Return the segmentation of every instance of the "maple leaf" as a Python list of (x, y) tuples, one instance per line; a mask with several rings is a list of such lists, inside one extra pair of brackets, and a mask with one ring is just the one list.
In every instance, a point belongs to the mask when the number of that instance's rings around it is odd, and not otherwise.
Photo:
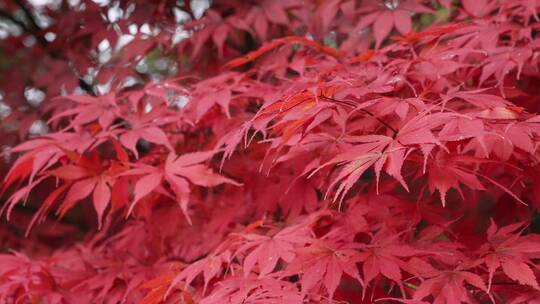
[(313, 242), (313, 244), (298, 251), (297, 257), (287, 265), (285, 273), (290, 275), (300, 273), (302, 274), (300, 281), (302, 288), (302, 293), (305, 294), (317, 290), (320, 286), (324, 286), (330, 298), (332, 298), (341, 281), (343, 274), (347, 274), (356, 280), (361, 284), (364, 285), (363, 281), (360, 276), (357, 269), (356, 263), (360, 261), (356, 251), (354, 244), (333, 244), (326, 242)]
[(540, 290), (537, 280), (529, 265), (531, 263), (530, 259), (537, 257), (540, 253), (540, 249), (537, 239), (526, 236), (521, 236), (518, 234), (510, 234), (516, 231), (522, 229), (523, 223), (518, 223), (499, 228), (493, 220), (487, 231), (488, 243), (483, 245), (480, 250), (483, 256), (482, 259), (489, 271), (489, 278), (488, 289), (491, 288), (494, 273), (501, 267), (505, 275), (523, 285), (527, 285)]
[(391, 138), (383, 136), (368, 136), (359, 138), (354, 141), (364, 143), (353, 147), (346, 152), (338, 155), (326, 163), (322, 165), (309, 175), (311, 177), (322, 168), (332, 164), (346, 163), (345, 166), (334, 179), (328, 188), (331, 189), (339, 182), (341, 182), (335, 194), (334, 201), (339, 200), (341, 201), (346, 193), (367, 169), (373, 165), (378, 161), (387, 145), (391, 142)]
[[(66, 182), (65, 187), (59, 188), (66, 192), (66, 196), (60, 205), (57, 213), (62, 217), (77, 202), (92, 194), (92, 199), (94, 208), (98, 216), (98, 228), (102, 228), (102, 221), (105, 211), (111, 202), (112, 194), (111, 189), (116, 181), (116, 176), (128, 168), (123, 165), (118, 165), (113, 162), (106, 168), (103, 167), (103, 161), (95, 153), (90, 158), (71, 151), (64, 151), (74, 163), (68, 164), (49, 171), (44, 173), (48, 176), (52, 176), (61, 179)], [(57, 199), (63, 192), (53, 192), (47, 199), (44, 208), (48, 208), (48, 204)], [(122, 152), (121, 148), (117, 146), (117, 151)], [(119, 158), (124, 158), (120, 154)]]
[(187, 266), (177, 274), (171, 282), (166, 294), (165, 297), (171, 292), (174, 287), (182, 282), (185, 286), (189, 286), (198, 275), (202, 274), (204, 279), (203, 293), (205, 292), (211, 280), (216, 277), (220, 276), (225, 264), (229, 264), (231, 259), (230, 252), (226, 251), (219, 254), (206, 257)]
[(399, 32), (403, 34), (409, 33), (412, 29), (412, 23), (410, 15), (410, 12), (427, 13), (431, 13), (430, 9), (420, 4), (416, 1), (412, 0), (413, 1), (392, 1), (375, 4), (374, 1), (364, 8), (364, 15), (358, 27), (362, 28), (372, 24), (373, 28), (373, 32), (376, 42), (376, 48), (379, 48), (383, 41), (390, 33), (393, 27), (396, 27)]
[[(40, 174), (39, 182), (32, 181), (33, 177), (31, 177), (29, 185), (21, 192), (16, 193), (9, 201), (10, 210), (19, 200), (28, 196), (31, 190), (47, 177), (54, 177), (62, 180), (67, 183), (51, 193), (46, 199), (39, 212), (35, 215), (28, 228), (27, 234), (39, 216), (43, 216), (53, 203), (65, 192), (67, 193), (57, 212), (61, 217), (79, 201), (93, 193), (93, 199), (94, 207), (98, 215), (98, 225), (100, 229), (102, 225), (102, 219), (111, 197), (110, 186), (114, 182), (113, 175), (122, 170), (120, 166), (113, 165), (106, 169), (102, 168), (101, 160), (94, 154), (94, 158), (88, 158), (76, 152), (60, 148), (54, 141), (45, 141), (46, 145), (39, 149), (41, 153), (37, 155), (30, 153), (25, 155), (22, 159), (32, 160), (33, 169), (26, 172), (34, 172), (32, 176)], [(69, 158), (73, 163), (62, 166), (54, 169), (46, 170), (58, 162), (61, 156)], [(15, 174), (9, 178), (19, 178)], [(27, 149), (21, 145), (20, 149)], [(46, 144), (52, 144), (50, 147)]]
[[(49, 1), (4, 1), (1, 8), (0, 153), (1, 194), (6, 196), (0, 209), (10, 221), (0, 221), (0, 245), (10, 251), (0, 255), (0, 303), (337, 303), (485, 303), (536, 303), (540, 293), (537, 276), (540, 258), (536, 208), (538, 204), (538, 154), (540, 128), (538, 112), (540, 49), (538, 1), (311, 0), (184, 1), (68, 1), (59, 6)], [(486, 234), (480, 233), (490, 217), (494, 219)], [(452, 189), (463, 199), (449, 201)], [(216, 158), (221, 158), (220, 171), (215, 170)], [(508, 196), (523, 204), (511, 204)]]
[(253, 277), (249, 278), (243, 278), (233, 278), (223, 281), (221, 285), (210, 295), (201, 300), (200, 304), (235, 303), (273, 303), (296, 304), (304, 303), (305, 296), (301, 294), (293, 283), (271, 278), (258, 279)]
[(376, 276), (380, 274), (399, 285), (403, 293), (402, 276), (401, 269), (410, 271), (406, 264), (402, 259), (407, 257), (416, 256), (423, 252), (405, 244), (400, 244), (399, 239), (399, 235), (389, 237), (387, 232), (382, 230), (373, 236), (370, 245), (361, 246), (363, 252), (359, 253), (359, 261), (363, 262), (362, 267), (364, 275), (364, 280), (366, 285), (370, 283)]
[(214, 173), (213, 170), (202, 164), (210, 158), (216, 152), (212, 151), (189, 153), (177, 157), (174, 153), (169, 153), (165, 161), (163, 169), (156, 168), (148, 165), (143, 165), (135, 164), (135, 168), (125, 172), (121, 175), (144, 175), (135, 183), (134, 194), (134, 199), (129, 209), (128, 214), (130, 214), (140, 200), (147, 195), (160, 188), (163, 180), (167, 181), (182, 211), (188, 220), (191, 221), (188, 212), (188, 202), (190, 190), (188, 181), (196, 185), (206, 187), (211, 187), (226, 183), (240, 187), (241, 184), (233, 180)]
[(475, 273), (463, 270), (454, 270), (452, 271), (445, 271), (434, 277), (423, 281), (416, 289), (413, 296), (413, 300), (421, 300), (431, 295), (432, 295), (437, 303), (452, 303), (454, 304), (467, 303), (471, 300), (469, 291), (464, 287), (465, 283), (469, 284), (482, 291), (488, 294), (488, 290), (482, 278)]
[(295, 257), (295, 247), (302, 247), (309, 239), (309, 231), (303, 225), (298, 225), (285, 228), (272, 236), (266, 236), (255, 234), (247, 234), (242, 236), (246, 243), (239, 247), (235, 255), (252, 249), (244, 258), (243, 266), (244, 276), (247, 277), (251, 272), (255, 265), (259, 265), (259, 278), (268, 276), (275, 269), (276, 265), (280, 259), (289, 264)]
[(230, 118), (230, 114), (229, 105), (233, 96), (232, 88), (241, 80), (242, 75), (236, 73), (230, 72), (228, 73), (224, 73), (213, 78), (208, 79), (197, 84), (197, 86), (192, 94), (193, 100), (191, 104), (196, 107), (196, 121), (198, 121), (215, 105), (219, 105), (227, 117)]
[(70, 121), (70, 126), (77, 127), (87, 124), (94, 121), (98, 121), (100, 126), (106, 130), (113, 123), (114, 119), (118, 116), (119, 110), (114, 94), (111, 93), (99, 98), (91, 96), (65, 96), (60, 99), (72, 101), (78, 104), (76, 107), (69, 109), (57, 114), (50, 119), (51, 122), (69, 116), (75, 116)]
[(433, 144), (442, 145), (430, 130), (442, 124), (453, 115), (444, 113), (429, 115), (420, 115), (406, 122), (401, 128), (393, 137), (378, 135), (368, 135), (351, 138), (351, 142), (358, 142), (363, 144), (354, 146), (321, 166), (310, 175), (311, 176), (323, 167), (333, 164), (345, 163), (345, 166), (333, 180), (329, 187), (330, 190), (339, 182), (343, 180), (337, 189), (334, 197), (334, 201), (342, 201), (345, 195), (367, 169), (374, 165), (378, 183), (381, 170), (386, 163), (385, 171), (399, 181), (405, 189), (409, 189), (406, 184), (401, 175), (400, 171), (404, 161), (408, 146)]
[[(432, 192), (436, 189), (439, 191), (441, 202), (444, 207), (446, 204), (446, 195), (449, 189), (453, 188), (459, 191), (459, 192), (463, 198), (464, 196), (460, 187), (460, 183), (461, 183), (474, 190), (485, 190), (485, 188), (474, 173), (469, 170), (465, 170), (461, 167), (457, 165), (461, 162), (459, 157), (449, 159), (447, 154), (443, 151), (440, 151), (436, 156), (435, 160), (429, 163), (427, 170), (428, 173), (429, 171), (428, 182), (429, 187)], [(463, 159), (463, 161), (472, 161), (469, 159)]]

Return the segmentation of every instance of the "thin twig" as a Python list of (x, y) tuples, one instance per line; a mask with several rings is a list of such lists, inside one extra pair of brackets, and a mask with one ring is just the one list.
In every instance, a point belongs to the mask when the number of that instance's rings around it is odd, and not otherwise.
[(370, 116), (371, 116), (376, 119), (381, 123), (391, 130), (392, 130), (394, 134), (395, 136), (398, 132), (398, 130), (397, 130), (383, 120), (376, 116), (372, 113), (367, 110), (363, 109), (361, 109), (359, 110), (366, 114)]
[[(380, 122), (382, 124), (394, 132), (394, 137), (398, 132), (398, 130), (397, 130), (386, 122), (369, 111), (364, 109), (358, 109), (359, 110), (368, 115), (374, 118)], [(319, 98), (325, 99), (333, 102), (353, 107), (353, 108), (357, 109), (357, 108), (357, 104), (351, 101), (342, 100), (338, 100), (330, 97), (324, 96), (319, 96)]]

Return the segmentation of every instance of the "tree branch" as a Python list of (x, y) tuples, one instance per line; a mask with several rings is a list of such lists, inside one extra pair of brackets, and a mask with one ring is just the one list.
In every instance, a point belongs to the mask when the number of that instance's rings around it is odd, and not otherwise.
[(35, 37), (38, 42), (44, 47), (48, 46), (48, 41), (42, 36), (37, 33), (41, 30), (37, 24), (31, 12), (20, 0), (15, 0), (17, 4), (24, 13), (25, 17), (28, 21), (32, 27), (29, 27), (26, 23), (21, 20), (17, 19), (11, 14), (5, 11), (0, 10), (0, 16), (10, 21), (22, 29), (26, 33)]
[(31, 11), (26, 5), (23, 1), (19, 0), (15, 0), (15, 2), (24, 13), (26, 17), (32, 26), (34, 31), (38, 31), (41, 29), (40, 28), (35, 19)]
[(19, 27), (21, 27), (23, 31), (28, 32), (29, 30), (26, 24), (23, 22), (15, 18), (10, 14), (5, 11), (1, 10), (0, 11), (0, 17), (2, 17), (8, 20), (13, 23)]

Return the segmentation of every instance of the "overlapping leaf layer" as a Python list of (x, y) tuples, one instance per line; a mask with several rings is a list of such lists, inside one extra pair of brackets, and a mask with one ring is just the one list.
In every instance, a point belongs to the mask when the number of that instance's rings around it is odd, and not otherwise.
[[(7, 2), (0, 14), (21, 32), (3, 39), (1, 50), (12, 58), (2, 65), (0, 114), (3, 155), (8, 164), (2, 166), (3, 220), (0, 232), (0, 303), (397, 303), (540, 303), (540, 218), (540, 114), (540, 29), (538, 0), (446, 0), (214, 1), (202, 15), (196, 8), (201, 1), (132, 1), (108, 3), (87, 1), (37, 6), (21, 1)], [(33, 24), (38, 14), (50, 16), (50, 25)]]

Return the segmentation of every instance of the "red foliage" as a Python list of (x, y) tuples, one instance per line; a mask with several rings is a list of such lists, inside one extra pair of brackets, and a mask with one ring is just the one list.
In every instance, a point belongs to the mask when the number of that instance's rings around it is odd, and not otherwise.
[(2, 218), (0, 233), (0, 303), (442, 303), (540, 303), (539, 148), (540, 140), (540, 45), (539, 0), (506, 0), (424, 1), (420, 0), (242, 1), (217, 0), (202, 14), (199, 1), (12, 1), (0, 5), (0, 29), (5, 37), (0, 40), (0, 118), (2, 190)]

